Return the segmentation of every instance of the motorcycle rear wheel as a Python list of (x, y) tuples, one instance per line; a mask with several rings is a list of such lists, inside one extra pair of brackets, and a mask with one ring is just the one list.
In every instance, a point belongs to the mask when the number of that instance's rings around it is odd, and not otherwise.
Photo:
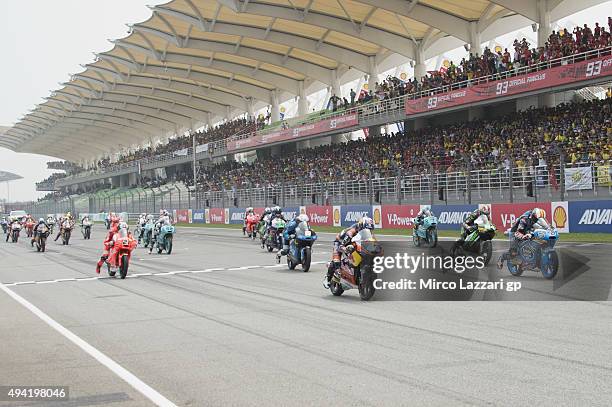
[(493, 250), (492, 243), (489, 239), (488, 241), (481, 242), (480, 251), (480, 255), (485, 258), (484, 259), (484, 263), (486, 267), (489, 264), (493, 254)]

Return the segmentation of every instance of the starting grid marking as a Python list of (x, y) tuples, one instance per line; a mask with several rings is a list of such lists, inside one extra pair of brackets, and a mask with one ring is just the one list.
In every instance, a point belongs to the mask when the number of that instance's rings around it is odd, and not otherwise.
[[(266, 269), (286, 267), (286, 264), (274, 264), (276, 265), (256, 266), (246, 266), (222, 268), (211, 268), (200, 270), (184, 270), (152, 273), (148, 272), (130, 274), (126, 275), (126, 279), (153, 276), (168, 276), (180, 274), (194, 274), (215, 272), (222, 271), (235, 271), (255, 269)], [(0, 283), (6, 287), (28, 285), (35, 285), (50, 284), (68, 282), (96, 281), (98, 280), (117, 279), (117, 277), (103, 276), (96, 276), (92, 277), (63, 278), (51, 280), (27, 281), (5, 283)], [(328, 263), (325, 261), (314, 261), (310, 264), (323, 264)]]

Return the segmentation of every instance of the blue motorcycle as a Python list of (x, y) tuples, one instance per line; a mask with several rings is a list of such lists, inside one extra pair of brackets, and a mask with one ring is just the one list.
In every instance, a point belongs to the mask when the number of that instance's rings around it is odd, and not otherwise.
[(312, 248), (313, 243), (317, 240), (317, 236), (310, 226), (307, 222), (300, 222), (296, 228), (294, 235), (290, 235), (289, 250), (287, 257), (287, 264), (289, 269), (291, 270), (295, 269), (297, 265), (302, 264), (302, 272), (308, 272), (311, 264)]
[(431, 248), (436, 247), (438, 240), (437, 225), (438, 221), (437, 217), (432, 215), (424, 218), (422, 222), (413, 232), (413, 242), (416, 247), (420, 247), (422, 242)]
[(173, 236), (175, 233), (175, 227), (171, 225), (166, 224), (161, 227), (155, 241), (151, 243), (150, 253), (152, 252), (154, 244), (158, 245), (157, 246), (157, 251), (160, 255), (164, 249), (169, 256), (172, 252), (173, 244)]
[(520, 276), (526, 270), (540, 271), (545, 279), (553, 279), (558, 272), (559, 264), (558, 256), (554, 249), (554, 247), (559, 237), (557, 230), (553, 229), (537, 229), (532, 232), (532, 237), (527, 240), (519, 242), (517, 248), (511, 252), (511, 256), (507, 263), (507, 267), (510, 273), (514, 276)]

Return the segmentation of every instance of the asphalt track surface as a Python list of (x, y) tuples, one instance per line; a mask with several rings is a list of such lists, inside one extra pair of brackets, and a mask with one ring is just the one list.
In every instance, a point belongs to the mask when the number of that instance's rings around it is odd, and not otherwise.
[[(51, 241), (45, 254), (36, 253), (24, 239), (16, 244), (0, 242), (0, 282), (0, 385), (69, 385), (71, 401), (62, 403), (0, 403), (0, 405), (131, 406), (152, 406), (151, 393), (120, 378), (120, 374), (94, 358), (8, 294), (14, 293), (137, 378), (143, 385), (178, 406), (316, 406), (347, 405), (393, 406), (526, 405), (608, 406), (612, 405), (612, 302), (479, 302), (361, 301), (354, 290), (334, 298), (321, 284), (331, 244), (331, 235), (322, 235), (314, 250), (314, 264), (311, 272), (291, 271), (235, 230), (178, 228), (172, 256), (151, 254), (139, 247), (133, 256), (129, 279), (97, 278), (94, 270), (104, 231), (98, 226), (89, 242), (76, 233), (69, 247)], [(611, 245), (583, 245), (580, 250), (605, 268), (609, 263)]]

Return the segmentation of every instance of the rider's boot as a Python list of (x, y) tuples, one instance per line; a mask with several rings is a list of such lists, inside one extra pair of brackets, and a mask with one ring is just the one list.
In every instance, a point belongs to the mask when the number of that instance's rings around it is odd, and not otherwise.
[(96, 273), (99, 274), (102, 266), (105, 262), (106, 260), (106, 256), (101, 256), (100, 260), (97, 262), (96, 269)]

